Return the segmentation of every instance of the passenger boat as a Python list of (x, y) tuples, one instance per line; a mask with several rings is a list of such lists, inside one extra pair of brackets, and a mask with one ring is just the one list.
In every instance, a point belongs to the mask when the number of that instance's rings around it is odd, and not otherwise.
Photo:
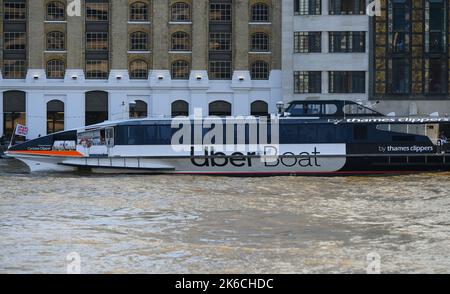
[(269, 117), (237, 117), (232, 118), (206, 117), (149, 118), (107, 122), (78, 129), (60, 132), (26, 142), (9, 148), (4, 154), (25, 162), (32, 172), (41, 171), (81, 171), (99, 173), (199, 174), (204, 175), (240, 175), (249, 176), (272, 175), (337, 175), (392, 174), (450, 170), (450, 149), (443, 134), (450, 130), (450, 118), (437, 116), (386, 116), (370, 108), (351, 101), (292, 101), (286, 110)]

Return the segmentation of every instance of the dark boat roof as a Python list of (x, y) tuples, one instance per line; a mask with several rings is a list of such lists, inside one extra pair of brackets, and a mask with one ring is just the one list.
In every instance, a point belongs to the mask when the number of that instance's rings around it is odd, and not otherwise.
[(317, 117), (338, 117), (361, 116), (385, 116), (381, 113), (368, 107), (356, 102), (347, 100), (295, 100), (290, 102), (288, 108), (287, 106), (286, 112), (292, 117), (319, 116)]

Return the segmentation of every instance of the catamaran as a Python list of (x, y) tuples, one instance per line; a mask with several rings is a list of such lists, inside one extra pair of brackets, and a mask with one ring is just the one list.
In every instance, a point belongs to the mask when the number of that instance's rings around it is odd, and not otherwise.
[(26, 164), (32, 172), (69, 172), (78, 171), (98, 173), (131, 173), (266, 176), (279, 175), (337, 175), (392, 174), (450, 170), (450, 148), (444, 134), (450, 130), (450, 118), (437, 116), (386, 116), (370, 108), (351, 101), (307, 101), (292, 101), (285, 111), (266, 117), (203, 117), (150, 118), (110, 121), (77, 129), (60, 132), (12, 146), (5, 152), (6, 156), (18, 159)]

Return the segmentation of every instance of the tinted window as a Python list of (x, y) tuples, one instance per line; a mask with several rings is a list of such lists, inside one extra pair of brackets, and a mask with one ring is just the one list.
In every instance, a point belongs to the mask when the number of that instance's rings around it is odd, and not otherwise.
[(170, 125), (143, 125), (141, 126), (121, 126), (117, 128), (117, 136), (116, 141), (118, 142), (117, 145), (167, 145), (171, 144), (172, 135), (177, 129), (172, 129)]

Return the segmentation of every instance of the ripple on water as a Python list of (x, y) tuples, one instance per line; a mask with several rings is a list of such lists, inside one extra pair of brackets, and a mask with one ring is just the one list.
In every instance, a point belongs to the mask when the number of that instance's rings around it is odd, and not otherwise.
[(83, 272), (88, 273), (270, 273), (365, 272), (367, 253), (376, 252), (382, 257), (382, 272), (433, 272), (448, 273), (450, 266), (450, 226), (449, 173), (384, 177), (326, 177), (232, 178), (188, 176), (148, 176), (136, 175), (96, 176), (72, 174), (45, 174), (29, 175), (22, 164), (11, 160), (0, 160), (0, 273), (65, 273), (65, 255), (74, 251), (81, 255)]

